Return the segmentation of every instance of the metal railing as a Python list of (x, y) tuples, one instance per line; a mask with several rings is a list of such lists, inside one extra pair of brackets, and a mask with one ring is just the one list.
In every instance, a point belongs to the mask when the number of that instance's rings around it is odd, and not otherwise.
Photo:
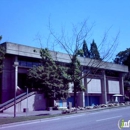
[[(7, 109), (13, 106), (14, 104), (14, 99), (15, 98), (11, 99), (2, 104), (0, 104), (0, 112), (2, 112)], [(22, 101), (28, 97), (29, 97), (35, 94), (37, 92), (30, 92), (28, 95), (26, 92), (21, 94), (17, 96), (16, 97), (16, 104)]]

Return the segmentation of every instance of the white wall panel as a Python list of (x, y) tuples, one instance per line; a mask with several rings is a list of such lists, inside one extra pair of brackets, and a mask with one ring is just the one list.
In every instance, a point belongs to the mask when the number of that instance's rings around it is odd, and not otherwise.
[[(88, 93), (101, 93), (101, 80), (100, 79), (93, 79), (90, 81), (90, 79), (88, 77), (87, 82), (89, 82), (89, 84), (87, 84), (87, 91), (88, 91)], [(90, 81), (90, 82), (89, 81)]]
[(108, 80), (108, 90), (109, 94), (119, 94), (120, 92), (119, 81), (112, 81)]

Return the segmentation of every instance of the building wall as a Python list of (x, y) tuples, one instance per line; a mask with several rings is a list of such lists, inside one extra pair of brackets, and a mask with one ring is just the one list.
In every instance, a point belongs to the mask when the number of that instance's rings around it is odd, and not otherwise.
[[(22, 111), (26, 108), (28, 108), (29, 112), (30, 111), (45, 110), (46, 108), (46, 101), (43, 94), (37, 94), (33, 95), (16, 104), (16, 112), (24, 112)], [(14, 107), (13, 106), (5, 110), (5, 112), (13, 112), (14, 111)]]
[[(118, 91), (117, 93), (117, 87), (119, 91), (120, 90), (120, 86), (119, 77), (115, 79), (111, 77), (112, 78), (110, 78), (105, 75), (106, 79), (106, 81), (103, 81), (105, 80), (101, 78), (103, 77), (101, 74), (100, 78), (93, 78), (92, 80), (89, 78), (88, 77), (85, 82), (85, 80), (82, 81), (83, 85), (85, 85), (87, 89), (86, 93), (80, 92), (82, 93), (78, 93), (77, 96), (78, 106), (82, 106), (96, 104), (106, 103), (103, 100), (104, 97), (102, 96), (104, 92), (102, 89), (104, 87), (104, 83), (102, 85), (102, 82), (106, 82), (105, 84), (107, 84), (106, 87), (106, 95), (108, 94), (121, 93)], [(14, 76), (15, 78), (14, 74), (15, 70), (13, 66), (14, 61), (19, 58), (16, 58), (16, 56), (12, 56), (14, 55), (6, 57), (6, 58), (4, 62), (4, 67), (2, 79), (3, 80), (2, 83), (3, 88), (2, 89), (2, 102), (4, 102), (14, 97), (14, 80), (15, 82)], [(26, 66), (19, 66), (18, 73), (22, 74), (26, 74), (28, 69), (28, 67)], [(25, 101), (18, 104), (17, 103), (17, 107), (20, 109), (17, 111), (23, 111), (21, 110), (25, 107), (26, 101)], [(72, 89), (73, 91), (73, 85), (71, 82), (69, 85), (70, 87), (69, 92), (72, 93), (72, 97), (71, 98), (73, 98), (73, 94)], [(62, 102), (63, 103), (59, 102), (60, 107), (61, 105), (61, 103), (64, 107), (68, 105), (67, 104)], [(110, 95), (108, 95), (106, 101), (110, 100)], [(35, 97), (31, 97), (31, 101), (34, 102)], [(34, 110), (32, 106), (33, 105), (29, 106), (30, 110)], [(115, 84), (117, 84), (118, 82), (118, 86), (116, 86), (116, 89), (113, 88)], [(87, 81), (91, 80), (89, 84), (86, 84), (86, 81), (89, 82)], [(112, 93), (112, 90), (116, 90), (114, 91)], [(85, 94), (89, 94), (89, 96)], [(74, 101), (72, 99), (70, 100)], [(89, 103), (86, 102), (90, 101), (89, 102)], [(100, 95), (97, 95), (98, 94)]]
[[(13, 43), (12, 43), (7, 42), (2, 44), (5, 44), (6, 48), (6, 53), (9, 54), (20, 56), (35, 58), (41, 58), (39, 53), (40, 49), (41, 48), (37, 48), (23, 45)], [(128, 72), (128, 67), (126, 66), (116, 64), (107, 62), (102, 62), (98, 60), (94, 60), (89, 58), (78, 57), (79, 61), (80, 61), (81, 65), (85, 66), (87, 65), (91, 67), (95, 67), (99, 66), (100, 69), (104, 69), (109, 70), (123, 72)], [(69, 55), (64, 53), (58, 52), (50, 51), (50, 55), (51, 54), (53, 59), (56, 61), (67, 63), (71, 63), (69, 62), (71, 61)]]
[(14, 97), (14, 81), (15, 81), (14, 77), (15, 73), (14, 71), (13, 62), (15, 57), (13, 56), (6, 56), (5, 60), (4, 58), (4, 63), (2, 75), (2, 79), (1, 92), (2, 90), (1, 103), (2, 103)]
[[(99, 101), (99, 103), (105, 103), (109, 100), (107, 96), (109, 94), (113, 94), (108, 92), (112, 91), (112, 89), (111, 85), (116, 84), (117, 84), (117, 80), (119, 82), (119, 87), (117, 87), (120, 93), (123, 94), (123, 79), (121, 75), (123, 72), (127, 72), (128, 71), (128, 67), (114, 64), (105, 62), (104, 61), (101, 67), (100, 65), (100, 70), (103, 70), (103, 73), (97, 78), (94, 77), (90, 83), (90, 84), (87, 85), (87, 80), (89, 80), (85, 78), (82, 82), (85, 86), (87, 88), (87, 92), (85, 93), (78, 93), (77, 97), (78, 99), (78, 105), (85, 106), (85, 102), (89, 99), (84, 100), (88, 93), (92, 102), (95, 101), (97, 102), (96, 97)], [(37, 64), (37, 61), (33, 62), (33, 59), (40, 59), (39, 51), (40, 49), (32, 47), (17, 44), (7, 43), (6, 44), (6, 57), (4, 61), (4, 67), (2, 77), (2, 85), (1, 89), (2, 93), (1, 103), (2, 103), (14, 97), (15, 81), (15, 68), (13, 67), (14, 61), (18, 61), (19, 59), (19, 57), (23, 57), (23, 60), (25, 57), (26, 60), (30, 58), (32, 63), (25, 61), (26, 63), (26, 67), (20, 60), (20, 64), (22, 65), (19, 66), (18, 73), (21, 73), (26, 74), (28, 69), (29, 68), (31, 64)], [(54, 52), (50, 51), (51, 54), (54, 60), (63, 63), (70, 63), (70, 57), (66, 54), (65, 54), (58, 52)], [(109, 70), (109, 69), (112, 71), (116, 71), (119, 73), (119, 77), (116, 80), (111, 78), (108, 78), (105, 73), (105, 70)], [(88, 62), (90, 62), (90, 59), (86, 58), (79, 58), (81, 65), (86, 66), (88, 65)], [(20, 103), (20, 104), (18, 107), (18, 109), (20, 105), (20, 110), (22, 110), (25, 106), (26, 103), (22, 102), (24, 103)], [(69, 90), (70, 93), (72, 93), (72, 89), (73, 84), (70, 83), (71, 88)], [(34, 102), (35, 98), (36, 97), (31, 97), (33, 98), (28, 100), (30, 100), (30, 102)], [(95, 62), (95, 65), (99, 64), (97, 60), (96, 61), (92, 60), (92, 62)], [(70, 100), (73, 101), (73, 94), (72, 94)], [(30, 107), (30, 110), (33, 110), (32, 104)], [(116, 92), (118, 91), (113, 91), (113, 93)], [(92, 65), (90, 64), (89, 64), (90, 66)]]

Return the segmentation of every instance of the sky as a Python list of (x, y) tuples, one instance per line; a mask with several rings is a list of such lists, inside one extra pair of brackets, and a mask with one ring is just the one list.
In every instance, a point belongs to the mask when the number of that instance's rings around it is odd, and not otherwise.
[[(30, 46), (39, 47), (45, 47), (49, 47), (50, 49), (54, 49), (53, 46), (54, 41), (50, 40), (49, 31), (49, 25), (51, 25), (51, 28), (56, 35), (59, 36), (62, 34), (62, 30), (66, 31), (67, 36), (71, 37), (73, 33), (73, 26), (80, 28), (83, 22), (87, 19), (87, 26), (92, 28), (90, 35), (86, 39), (88, 46), (88, 48), (93, 39), (94, 39), (97, 45), (99, 46), (106, 31), (108, 36), (106, 46), (120, 32), (118, 39), (118, 45), (115, 50), (114, 55), (121, 51), (125, 50), (125, 49), (130, 47), (129, 41), (130, 39), (129, 35), (130, 33), (130, 19), (129, 15), (130, 11), (130, 0), (121, 1), (123, 0), (108, 0), (110, 1), (104, 0), (0, 0), (0, 34), (3, 38), (1, 42), (11, 42)], [(55, 50), (61, 51), (60, 48), (55, 46)]]

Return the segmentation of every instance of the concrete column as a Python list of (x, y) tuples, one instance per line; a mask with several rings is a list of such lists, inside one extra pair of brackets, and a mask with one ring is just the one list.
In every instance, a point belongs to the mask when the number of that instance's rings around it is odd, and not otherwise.
[[(87, 81), (87, 77), (85, 77), (84, 80), (84, 85), (86, 89), (87, 103), (89, 107), (89, 97), (88, 88)], [(86, 100), (86, 97), (85, 99), (84, 102)], [(84, 96), (85, 97), (85, 94)], [(85, 104), (86, 103), (84, 103), (84, 104)]]
[(2, 98), (1, 102), (3, 103), (7, 101), (11, 98), (13, 98), (11, 96), (12, 90), (11, 92), (10, 84), (11, 78), (10, 80), (11, 75), (10, 77), (10, 71), (8, 70), (3, 69), (2, 78), (2, 91), (1, 89), (2, 93)]
[[(78, 103), (77, 101), (78, 105), (78, 106), (85, 107), (85, 92), (79, 92), (78, 97)], [(85, 78), (82, 78), (81, 81), (83, 86), (86, 87), (84, 81)], [(84, 72), (82, 72), (82, 76), (84, 76)], [(83, 71), (83, 68), (82, 69)]]
[(102, 103), (105, 104), (107, 103), (107, 95), (106, 82), (106, 75), (104, 70), (103, 69), (102, 74), (101, 84), (102, 96)]
[[(83, 102), (82, 107), (85, 107), (85, 92), (82, 92), (82, 104)], [(85, 77), (83, 78), (82, 79), (82, 84), (85, 88), (85, 82), (84, 81)], [(84, 76), (84, 72), (82, 72), (82, 76)]]
[(13, 57), (15, 56), (9, 56), (11, 57), (6, 57), (4, 60), (4, 64), (2, 76), (1, 79), (2, 77), (2, 85), (1, 92), (2, 90), (1, 94), (2, 92), (1, 99), (1, 103), (3, 103), (13, 98), (14, 98), (14, 94), (15, 82), (15, 68), (13, 67), (14, 61), (17, 61), (18, 59), (18, 57), (17, 56)]
[(85, 107), (85, 93), (84, 92), (80, 92), (78, 95), (78, 106), (83, 107)]
[(120, 94), (124, 95), (124, 74), (122, 73), (121, 72), (119, 78), (120, 90)]

